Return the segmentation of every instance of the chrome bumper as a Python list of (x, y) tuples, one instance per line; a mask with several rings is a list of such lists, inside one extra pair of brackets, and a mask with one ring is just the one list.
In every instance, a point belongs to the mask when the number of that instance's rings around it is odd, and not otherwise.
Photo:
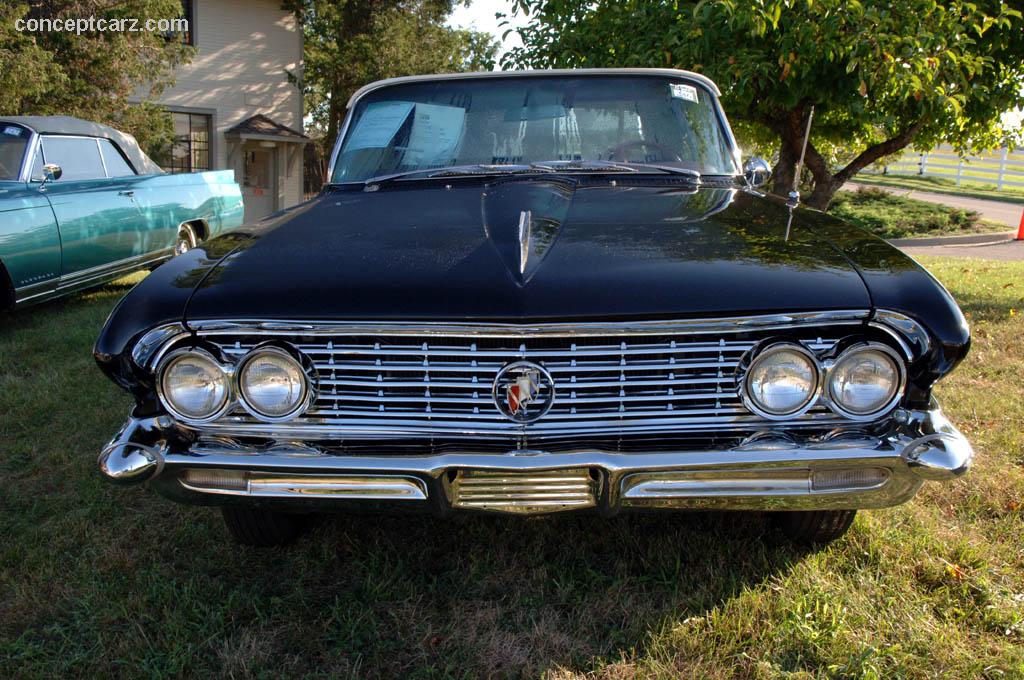
[(377, 509), (412, 509), (443, 514), (454, 509), (534, 513), (593, 508), (605, 512), (636, 508), (671, 508), (772, 510), (878, 508), (899, 504), (912, 498), (924, 480), (952, 480), (968, 471), (974, 454), (968, 441), (936, 408), (923, 411), (896, 411), (890, 432), (882, 437), (842, 431), (828, 437), (801, 441), (785, 435), (764, 432), (728, 449), (620, 453), (582, 448), (569, 452), (512, 451), (506, 454), (452, 453), (433, 455), (386, 455), (386, 442), (381, 443), (381, 455), (336, 455), (310, 445), (291, 443), (256, 449), (229, 440), (201, 440), (186, 448), (173, 448), (164, 435), (174, 427), (168, 418), (131, 418), (98, 458), (101, 473), (113, 482), (128, 484), (150, 481), (159, 492), (179, 502), (209, 505), (238, 504), (273, 506), (298, 510)]

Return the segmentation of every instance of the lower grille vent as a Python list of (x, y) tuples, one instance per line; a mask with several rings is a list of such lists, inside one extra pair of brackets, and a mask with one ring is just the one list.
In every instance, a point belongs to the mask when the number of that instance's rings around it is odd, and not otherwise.
[(598, 488), (597, 483), (585, 467), (550, 471), (517, 472), (513, 471), (465, 470), (458, 472), (450, 487), (453, 507), (460, 508), (497, 511), (521, 514), (536, 514), (595, 507)]

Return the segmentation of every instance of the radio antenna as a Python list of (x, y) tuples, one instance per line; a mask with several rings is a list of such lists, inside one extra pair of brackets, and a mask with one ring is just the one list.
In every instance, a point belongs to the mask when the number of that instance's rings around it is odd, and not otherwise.
[(793, 183), (791, 191), (789, 195), (789, 201), (794, 205), (799, 204), (800, 197), (798, 189), (810, 133), (814, 112), (813, 104), (810, 109), (802, 145), (800, 157), (794, 173)]

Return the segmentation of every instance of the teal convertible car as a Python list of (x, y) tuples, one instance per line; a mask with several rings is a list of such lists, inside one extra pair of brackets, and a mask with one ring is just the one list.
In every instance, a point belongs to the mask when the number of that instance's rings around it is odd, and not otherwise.
[(109, 127), (70, 117), (47, 117), (0, 117), (0, 309), (19, 307), (103, 283), (135, 270), (149, 267), (195, 246), (198, 242), (241, 224), (244, 204), (231, 170), (184, 174), (165, 174), (140, 148), (133, 137)]

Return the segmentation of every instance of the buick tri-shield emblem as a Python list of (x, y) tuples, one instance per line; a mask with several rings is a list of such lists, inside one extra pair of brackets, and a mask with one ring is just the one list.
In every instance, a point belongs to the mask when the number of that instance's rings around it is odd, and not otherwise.
[(529, 362), (521, 361), (507, 365), (499, 371), (493, 386), (493, 398), (498, 409), (509, 419), (522, 423), (531, 422), (540, 418), (549, 410), (553, 402), (555, 394), (553, 381), (550, 375), (542, 366)]

